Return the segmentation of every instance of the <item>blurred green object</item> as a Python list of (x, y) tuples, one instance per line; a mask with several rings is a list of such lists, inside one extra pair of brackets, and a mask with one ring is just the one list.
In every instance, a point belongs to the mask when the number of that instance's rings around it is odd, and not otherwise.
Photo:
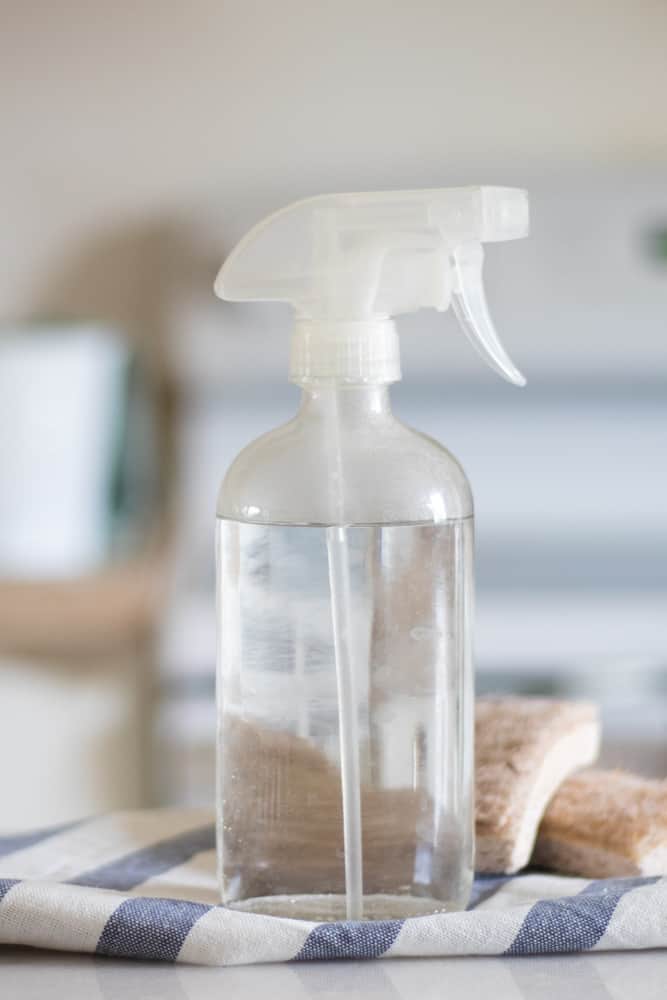
[(667, 223), (658, 225), (649, 230), (646, 242), (648, 251), (652, 259), (667, 262)]

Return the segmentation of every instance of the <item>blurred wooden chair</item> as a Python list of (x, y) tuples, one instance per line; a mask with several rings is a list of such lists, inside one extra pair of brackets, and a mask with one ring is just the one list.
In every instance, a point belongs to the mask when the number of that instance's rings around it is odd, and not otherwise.
[[(73, 554), (69, 573), (65, 557), (59, 569), (57, 544), (48, 556), (50, 534), (64, 516), (63, 529), (76, 549), (76, 528), (68, 521), (67, 492), (53, 483), (54, 504), (61, 510), (48, 518), (49, 482), (58, 479), (59, 467), (48, 448), (29, 457), (37, 467), (35, 488), (20, 453), (22, 439), (18, 426), (7, 465), (16, 457), (17, 482), (5, 468), (6, 501), (3, 510), (3, 575), (0, 571), (0, 705), (4, 722), (0, 727), (0, 831), (61, 822), (91, 813), (150, 804), (152, 796), (152, 728), (156, 634), (169, 582), (174, 469), (175, 398), (165, 379), (156, 380), (151, 398), (154, 432), (149, 441), (152, 487), (134, 507), (144, 506), (118, 545), (113, 510), (109, 514), (109, 528), (96, 562), (80, 552)], [(74, 477), (88, 456), (84, 448), (81, 456), (68, 454), (61, 475)], [(29, 530), (43, 507), (48, 527), (36, 525), (32, 544)], [(23, 540), (11, 538), (12, 527), (20, 523)], [(23, 431), (31, 445), (32, 422), (26, 419)], [(45, 550), (45, 572), (39, 572), (40, 544)], [(140, 456), (133, 456), (141, 477), (147, 475)], [(58, 408), (51, 396), (43, 406)], [(22, 496), (29, 511), (21, 513)], [(122, 414), (120, 424), (127, 425), (127, 414)], [(60, 431), (52, 436), (55, 449)], [(75, 503), (70, 517), (77, 518)], [(40, 470), (40, 460), (50, 468)]]

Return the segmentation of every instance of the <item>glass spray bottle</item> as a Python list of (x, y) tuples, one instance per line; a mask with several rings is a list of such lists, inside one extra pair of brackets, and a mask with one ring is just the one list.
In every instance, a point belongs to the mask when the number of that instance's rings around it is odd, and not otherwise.
[(312, 919), (385, 919), (459, 909), (467, 904), (473, 872), (473, 693), (472, 689), (473, 509), (469, 485), (457, 460), (437, 442), (405, 426), (392, 415), (388, 387), (400, 378), (398, 337), (391, 317), (423, 307), (454, 308), (465, 331), (488, 363), (511, 382), (525, 384), (494, 333), (482, 288), (482, 242), (518, 238), (528, 232), (527, 198), (521, 191), (496, 187), (323, 196), (296, 203), (257, 225), (230, 254), (215, 285), (224, 300), (286, 300), (296, 308), (289, 377), (303, 389), (300, 409), (292, 420), (248, 445), (233, 462), (222, 484), (217, 508), (218, 622), (218, 724), (217, 795), (218, 857), (223, 903), (248, 911)]

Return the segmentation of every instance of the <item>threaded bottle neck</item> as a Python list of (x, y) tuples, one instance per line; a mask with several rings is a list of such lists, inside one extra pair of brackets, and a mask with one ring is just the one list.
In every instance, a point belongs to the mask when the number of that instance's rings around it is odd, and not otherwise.
[(290, 381), (303, 385), (316, 381), (327, 381), (352, 384), (359, 383), (387, 384), (400, 380), (401, 375), (398, 337), (394, 323), (389, 319), (376, 319), (357, 321), (324, 321), (300, 318), (296, 321), (291, 340), (290, 369)]

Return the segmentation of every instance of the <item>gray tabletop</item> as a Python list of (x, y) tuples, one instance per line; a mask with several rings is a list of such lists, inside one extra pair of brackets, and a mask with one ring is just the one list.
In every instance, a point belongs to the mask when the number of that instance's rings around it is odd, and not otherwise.
[(385, 997), (397, 1000), (476, 1000), (488, 997), (498, 1000), (558, 1000), (664, 1000), (667, 995), (667, 952), (618, 953), (538, 958), (501, 958), (398, 959), (373, 962), (333, 962), (216, 968), (164, 965), (14, 948), (0, 948), (0, 995), (15, 1000), (44, 1000), (52, 997), (74, 1000), (220, 1000), (223, 996), (235, 999), (268, 997), (272, 1000), (322, 1000), (344, 994), (346, 998)]

